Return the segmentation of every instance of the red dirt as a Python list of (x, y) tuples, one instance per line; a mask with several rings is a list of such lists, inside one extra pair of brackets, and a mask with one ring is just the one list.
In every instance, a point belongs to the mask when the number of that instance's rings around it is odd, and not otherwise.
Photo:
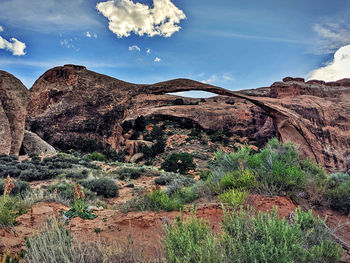
[[(151, 257), (157, 254), (161, 248), (161, 243), (164, 224), (171, 223), (177, 216), (187, 217), (192, 213), (187, 211), (180, 215), (178, 211), (168, 212), (136, 212), (122, 213), (117, 210), (110, 210), (107, 209), (94, 212), (99, 216), (94, 220), (85, 220), (78, 218), (71, 219), (70, 228), (74, 236), (81, 241), (95, 241), (100, 240), (111, 244), (115, 241), (125, 243), (129, 238), (136, 247), (141, 247), (146, 257)], [(25, 246), (24, 237), (32, 235), (40, 230), (40, 225), (47, 217), (56, 213), (60, 210), (68, 211), (69, 207), (55, 203), (40, 202), (33, 206), (32, 211), (17, 218), (18, 225), (11, 230), (6, 230), (0, 229), (0, 251), (4, 252), (8, 250), (14, 253), (19, 251)], [(257, 195), (251, 195), (247, 203), (260, 211), (270, 211), (277, 206), (280, 217), (287, 217), (297, 206), (290, 198), (281, 196), (269, 197)], [(206, 203), (202, 201), (198, 203), (197, 212), (197, 216), (206, 220), (214, 232), (220, 231), (220, 225), (223, 213), (219, 203)], [(317, 212), (323, 216), (328, 216), (328, 223), (331, 228), (341, 222), (345, 222), (348, 218), (329, 210)], [(339, 236), (350, 244), (350, 225), (348, 225), (338, 232)], [(94, 229), (101, 229), (100, 233), (96, 234)]]

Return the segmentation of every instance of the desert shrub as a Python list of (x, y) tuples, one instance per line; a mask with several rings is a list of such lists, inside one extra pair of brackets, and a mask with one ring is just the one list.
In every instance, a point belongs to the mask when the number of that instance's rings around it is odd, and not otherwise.
[(201, 170), (200, 173), (200, 180), (203, 180), (204, 181), (208, 179), (212, 176), (212, 172), (208, 170)]
[(9, 176), (8, 176), (5, 181), (3, 185), (3, 193), (0, 197), (0, 226), (11, 226), (15, 224), (16, 222), (16, 217), (24, 213), (25, 213), (25, 207), (23, 202), (20, 198), (16, 197), (10, 195), (15, 186), (13, 182), (12, 183), (13, 179)]
[[(320, 178), (324, 176), (323, 171), (315, 165), (311, 165), (310, 162), (306, 162), (302, 165), (295, 147), (290, 143), (282, 144), (276, 139), (271, 139), (265, 148), (261, 149), (260, 153), (252, 154), (250, 147), (245, 147), (240, 149), (235, 153), (226, 154), (222, 152), (215, 153), (215, 160), (208, 165), (214, 170), (213, 183), (216, 183), (222, 179), (220, 178), (230, 172), (234, 172), (238, 170), (248, 170), (254, 173), (254, 175), (258, 183), (256, 189), (263, 193), (276, 194), (286, 191), (292, 192), (303, 188), (315, 174)], [(313, 178), (313, 180), (317, 180), (317, 178)]]
[(92, 153), (92, 152), (101, 150), (103, 148), (101, 144), (102, 143), (97, 142), (96, 139), (92, 138), (83, 138), (79, 140), (76, 141), (79, 142), (79, 145), (77, 145), (77, 148), (81, 150), (83, 152), (88, 153)]
[(26, 212), (26, 208), (23, 202), (19, 197), (15, 196), (5, 195), (3, 194), (0, 198), (0, 226), (11, 226), (15, 225), (16, 221), (16, 218), (20, 215), (24, 214)]
[(188, 263), (199, 262), (208, 263), (223, 262), (214, 237), (210, 230), (209, 226), (202, 219), (198, 219), (194, 214), (188, 220), (184, 222), (178, 219), (171, 225), (167, 225), (165, 228), (165, 232), (164, 245), (167, 257), (167, 262), (172, 263), (177, 263), (181, 262)]
[(22, 171), (20, 176), (19, 177), (20, 180), (31, 182), (31, 181), (46, 180), (54, 178), (59, 174), (59, 172), (55, 170), (50, 170), (46, 168), (40, 168), (42, 169), (28, 170)]
[(182, 208), (183, 206), (179, 200), (170, 198), (165, 191), (158, 189), (156, 189), (150, 193), (146, 195), (146, 196), (149, 201), (149, 210), (156, 211), (162, 210), (169, 211), (178, 210)]
[[(10, 194), (13, 195), (22, 195), (26, 193), (26, 192), (30, 190), (30, 186), (29, 186), (28, 182), (26, 182), (19, 180), (17, 180), (12, 183), (14, 183), (14, 187), (11, 192)], [(3, 195), (4, 193), (4, 180), (0, 180), (0, 195)]]
[(88, 172), (89, 174), (88, 170), (81, 170), (83, 171), (72, 172), (68, 172), (65, 177), (68, 178), (75, 180), (82, 179), (84, 179), (88, 177)]
[(142, 174), (146, 171), (142, 168), (138, 167), (124, 167), (122, 168), (117, 170), (117, 172), (119, 175), (119, 179), (123, 180), (128, 179), (137, 179), (142, 176)]
[(176, 183), (182, 186), (188, 186), (194, 184), (195, 181), (191, 178), (190, 177), (181, 175), (181, 174), (169, 172), (170, 173), (166, 173), (160, 176), (154, 180), (156, 185), (170, 185), (174, 182), (178, 182)]
[(107, 147), (103, 152), (103, 153), (108, 161), (114, 162), (116, 161), (121, 162), (125, 162), (125, 156), (124, 152), (118, 152), (114, 149), (110, 147)]
[(187, 173), (188, 171), (196, 168), (196, 166), (194, 162), (193, 161), (193, 157), (191, 154), (187, 153), (173, 153), (161, 164), (161, 168), (169, 172), (177, 172), (183, 174)]
[(338, 177), (338, 175), (336, 181), (338, 181), (334, 187), (330, 189), (326, 192), (326, 196), (328, 199), (332, 208), (340, 211), (344, 213), (345, 214), (349, 214), (350, 212), (350, 179), (347, 179), (347, 180), (343, 177)]
[(141, 195), (133, 198), (125, 203), (121, 208), (121, 212), (140, 211), (158, 211), (163, 210), (168, 211), (179, 210), (183, 208), (183, 202), (178, 198), (170, 196), (163, 190), (157, 189), (145, 195)]
[(276, 209), (272, 212), (264, 213), (260, 212), (256, 215), (250, 211), (247, 212), (243, 210), (235, 211), (231, 214), (225, 213), (223, 221), (223, 228), (224, 234), (221, 242), (227, 262), (300, 262), (339, 262), (343, 252), (340, 246), (333, 242), (325, 227), (325, 222), (318, 217), (314, 218), (310, 212), (303, 212), (298, 208), (293, 219), (290, 223), (285, 219), (280, 220)]
[(240, 169), (226, 174), (222, 177), (221, 178), (220, 185), (222, 190), (225, 190), (233, 188), (244, 189), (253, 189), (257, 187), (258, 185), (255, 175), (250, 170), (246, 169), (242, 170)]
[(100, 195), (106, 198), (118, 197), (118, 188), (114, 181), (110, 179), (104, 178), (98, 178), (96, 179), (81, 181), (81, 185), (90, 190), (97, 193), (97, 195)]
[(166, 139), (165, 141), (164, 137), (159, 137), (156, 142), (156, 143), (151, 146), (152, 147), (144, 146), (141, 150), (142, 154), (143, 152), (144, 158), (144, 159), (148, 159), (152, 158), (165, 151), (166, 143)]
[(135, 131), (144, 131), (146, 127), (146, 120), (144, 116), (140, 116), (135, 119), (134, 128)]
[(149, 135), (145, 136), (146, 141), (147, 140), (154, 141), (152, 140), (157, 140), (159, 138), (164, 137), (165, 133), (163, 129), (161, 129), (163, 128), (155, 125), (152, 129)]
[(219, 201), (230, 206), (234, 208), (238, 207), (243, 204), (246, 199), (248, 195), (248, 192), (246, 191), (242, 191), (234, 189), (231, 189), (226, 192), (218, 196)]
[(86, 156), (91, 160), (96, 161), (98, 161), (105, 162), (107, 159), (105, 155), (101, 153), (95, 151), (95, 152), (92, 153)]
[(53, 184), (48, 187), (47, 191), (51, 193), (57, 193), (61, 198), (66, 199), (72, 199), (74, 195), (74, 184), (68, 183), (55, 183), (57, 184)]
[(187, 135), (191, 138), (189, 139), (198, 139), (198, 140), (202, 138), (202, 132), (200, 128), (194, 127), (196, 128), (191, 129), (191, 132)]
[(180, 203), (183, 204), (191, 203), (198, 199), (199, 198), (199, 194), (194, 187), (182, 187), (171, 195), (170, 198), (172, 199), (179, 200)]
[(330, 175), (331, 183), (333, 186), (337, 186), (337, 185), (345, 183), (350, 180), (350, 175), (348, 174), (339, 173), (335, 173)]
[(209, 136), (210, 140), (213, 142), (219, 142), (225, 144), (223, 145), (227, 145), (229, 141), (225, 134), (221, 131), (218, 131), (210, 135)]

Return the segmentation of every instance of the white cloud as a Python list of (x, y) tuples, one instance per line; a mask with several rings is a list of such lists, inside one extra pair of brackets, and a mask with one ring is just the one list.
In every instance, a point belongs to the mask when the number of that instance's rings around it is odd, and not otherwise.
[(147, 54), (151, 54), (151, 49), (149, 48), (147, 48), (146, 51)]
[[(4, 49), (9, 51), (12, 52), (13, 55), (17, 56), (21, 56), (26, 54), (25, 52), (26, 44), (20, 41), (13, 37), (9, 41), (5, 39), (0, 36), (0, 49)], [(0, 27), (0, 32), (4, 31), (3, 30), (3, 28), (1, 25)]]
[(335, 52), (333, 60), (330, 62), (325, 66), (315, 70), (311, 72), (309, 77), (307, 78), (310, 79), (314, 79), (328, 81), (335, 81), (344, 78), (350, 78), (350, 45), (349, 45), (342, 47)]
[(156, 57), (154, 60), (154, 62), (158, 62), (156, 63), (161, 62), (161, 59), (158, 57)]
[(99, 12), (109, 20), (109, 29), (120, 38), (130, 36), (131, 31), (140, 36), (146, 35), (152, 37), (157, 35), (167, 37), (169, 37), (176, 32), (180, 30), (179, 24), (181, 20), (187, 18), (183, 11), (178, 8), (169, 0), (153, 0), (153, 7), (139, 3), (135, 3), (130, 0), (109, 0), (111, 1), (101, 2), (96, 5)]
[(136, 51), (140, 52), (142, 50), (136, 45), (132, 45), (134, 46), (129, 46), (128, 49), (130, 51)]
[(318, 49), (315, 50), (315, 53), (332, 53), (339, 48), (350, 43), (350, 26), (349, 21), (342, 19), (333, 19), (332, 21), (328, 20), (325, 22), (314, 24), (312, 28), (314, 32), (318, 35), (317, 46)]
[(214, 74), (210, 76), (206, 79), (201, 81), (203, 83), (207, 84), (211, 84), (226, 83), (234, 80), (230, 73), (225, 73), (223, 74)]
[(63, 47), (70, 49), (72, 49), (76, 51), (79, 51), (80, 49), (81, 48), (77, 48), (74, 43), (72, 38), (68, 39), (64, 39), (60, 41), (60, 45)]
[(93, 34), (88, 31), (88, 32), (85, 33), (85, 36), (89, 38), (93, 38), (91, 37), (97, 38), (97, 34), (95, 33), (93, 33)]

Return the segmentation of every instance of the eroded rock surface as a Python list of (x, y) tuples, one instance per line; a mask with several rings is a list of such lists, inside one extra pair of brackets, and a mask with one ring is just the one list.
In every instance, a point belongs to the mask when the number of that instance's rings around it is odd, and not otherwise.
[(26, 110), (28, 102), (28, 90), (19, 80), (12, 75), (4, 71), (0, 71), (0, 134), (0, 153), (14, 155), (18, 155), (20, 150), (24, 134), (24, 129), (27, 111)]
[[(63, 148), (78, 147), (85, 138), (93, 138), (100, 142), (117, 148), (126, 143), (129, 138), (124, 138), (121, 124), (126, 120), (131, 120), (141, 115), (151, 118), (174, 118), (187, 119), (206, 129), (229, 129), (238, 136), (246, 136), (255, 143), (276, 135), (283, 141), (291, 141), (295, 143), (304, 157), (309, 157), (333, 171), (345, 171), (349, 169), (350, 143), (350, 80), (346, 79), (335, 82), (310, 81), (306, 82), (300, 78), (285, 78), (283, 82), (276, 82), (272, 86), (258, 89), (236, 92), (186, 79), (177, 79), (150, 85), (140, 85), (125, 82), (87, 70), (85, 67), (69, 65), (52, 69), (39, 78), (31, 90), (31, 102), (29, 106), (29, 116), (27, 123), (29, 128), (51, 144)], [(165, 95), (170, 92), (201, 90), (215, 93), (221, 96), (203, 101), (190, 99), (186, 105), (174, 105), (173, 101), (179, 97)]]

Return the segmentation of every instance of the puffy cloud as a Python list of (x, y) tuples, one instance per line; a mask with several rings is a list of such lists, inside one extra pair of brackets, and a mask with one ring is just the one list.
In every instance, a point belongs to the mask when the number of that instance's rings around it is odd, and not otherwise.
[(309, 74), (308, 80), (309, 79), (314, 79), (328, 81), (335, 81), (344, 78), (350, 78), (350, 45), (349, 45), (342, 47), (335, 52), (333, 60), (330, 62), (325, 66), (315, 70)]
[(139, 3), (135, 3), (130, 0), (112, 0), (98, 3), (96, 7), (100, 13), (109, 19), (109, 29), (120, 38), (130, 36), (131, 31), (140, 36), (147, 35), (151, 37), (158, 35), (160, 36), (169, 37), (176, 32), (180, 30), (179, 24), (181, 20), (187, 18), (183, 11), (178, 8), (169, 0), (153, 0), (153, 7)]
[(158, 57), (156, 57), (154, 60), (154, 62), (158, 62), (156, 63), (161, 62), (161, 59)]
[(129, 46), (128, 49), (130, 51), (136, 51), (140, 52), (142, 50), (136, 45), (132, 45), (134, 46)]
[(149, 48), (147, 48), (146, 51), (147, 54), (151, 54), (151, 49)]
[[(9, 41), (5, 39), (0, 36), (0, 49), (4, 49), (9, 51), (13, 53), (12, 54), (17, 56), (21, 56), (26, 54), (25, 52), (26, 44), (20, 41), (13, 37)], [(2, 26), (0, 26), (0, 32), (2, 32), (4, 30)]]

